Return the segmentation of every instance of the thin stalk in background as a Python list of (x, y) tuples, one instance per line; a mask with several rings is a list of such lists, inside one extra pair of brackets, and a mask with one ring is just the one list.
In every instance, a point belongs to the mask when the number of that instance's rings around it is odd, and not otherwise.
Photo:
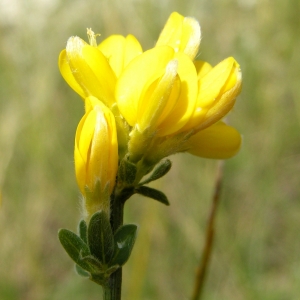
[(208, 267), (210, 262), (212, 252), (215, 229), (215, 223), (217, 210), (220, 200), (220, 195), (222, 183), (223, 175), (223, 169), (224, 161), (219, 161), (217, 167), (217, 171), (215, 180), (214, 193), (207, 225), (205, 239), (204, 247), (202, 253), (202, 259), (201, 259), (198, 267), (197, 267), (193, 291), (192, 295), (191, 300), (200, 300), (203, 293), (203, 289), (207, 272)]

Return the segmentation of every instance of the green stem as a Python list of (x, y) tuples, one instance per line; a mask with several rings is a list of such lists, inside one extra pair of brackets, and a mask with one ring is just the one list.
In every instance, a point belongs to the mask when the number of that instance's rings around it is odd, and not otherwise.
[[(106, 286), (103, 286), (103, 299), (106, 300), (121, 300), (122, 275), (122, 268), (119, 268), (116, 272), (112, 273)], [(123, 225), (123, 214), (124, 204), (125, 200), (121, 197), (116, 195), (117, 194), (112, 194), (111, 197), (111, 212), (110, 221), (113, 232), (114, 234), (118, 228)]]
[(103, 292), (103, 299), (105, 300), (109, 300), (113, 299), (112, 296), (111, 289), (109, 285), (104, 285), (106, 286), (102, 286)]
[(111, 195), (111, 212), (110, 221), (113, 232), (114, 234), (118, 228), (123, 225), (123, 218), (124, 206), (125, 200), (122, 194), (115, 194), (115, 193)]

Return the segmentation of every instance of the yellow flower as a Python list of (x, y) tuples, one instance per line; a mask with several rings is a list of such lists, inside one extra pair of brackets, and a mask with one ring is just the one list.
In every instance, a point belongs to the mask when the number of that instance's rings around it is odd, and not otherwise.
[[(207, 62), (195, 60), (200, 44), (201, 36), (200, 25), (194, 18), (184, 17), (174, 11), (170, 16), (163, 29), (154, 48), (144, 52), (135, 37), (131, 35), (125, 37), (118, 35), (110, 36), (97, 46), (96, 37), (92, 31), (88, 30), (90, 45), (77, 37), (71, 37), (68, 41), (66, 49), (61, 52), (59, 60), (60, 71), (67, 82), (83, 99), (94, 96), (112, 110), (116, 118), (118, 133), (120, 154), (123, 158), (128, 150), (131, 162), (137, 162), (152, 155), (158, 159), (176, 152), (187, 151), (200, 156), (208, 157), (207, 153), (211, 151), (211, 157), (224, 158), (231, 156), (239, 149), (241, 140), (240, 135), (219, 121), (231, 110), (240, 91), (242, 79), (240, 67), (233, 57), (229, 57), (213, 67)], [(220, 147), (214, 147), (211, 141), (213, 137)]]
[[(221, 120), (232, 108), (241, 89), (241, 73), (239, 65), (231, 56), (214, 67), (203, 61), (194, 61), (200, 44), (200, 27), (197, 21), (191, 18), (185, 18), (177, 13), (172, 13), (164, 28), (155, 47), (149, 50), (134, 59), (122, 73), (117, 81), (116, 90), (116, 100), (121, 113), (133, 128), (129, 145), (129, 151), (134, 161), (139, 160), (147, 148), (150, 156), (152, 151), (156, 151), (153, 147), (162, 147), (164, 143), (174, 151), (186, 149), (185, 136), (191, 136)], [(227, 134), (229, 129), (225, 126), (217, 126), (220, 137), (216, 138), (220, 142), (219, 153), (210, 155), (216, 158), (229, 156), (227, 149), (236, 146), (236, 151), (231, 151), (232, 155), (238, 150), (241, 138)], [(202, 155), (203, 145), (208, 143), (203, 142), (200, 147), (200, 143), (190, 143), (188, 149), (194, 148), (193, 154)], [(176, 143), (180, 134), (182, 145), (172, 145), (161, 138), (169, 138)], [(197, 138), (205, 139), (206, 134), (194, 136), (193, 141)], [(172, 154), (168, 149), (161, 152)], [(224, 156), (222, 152), (222, 142), (224, 146)], [(221, 137), (228, 135), (226, 140)], [(149, 149), (151, 142), (154, 146)], [(197, 147), (201, 148), (201, 151), (197, 151)], [(159, 141), (150, 142), (154, 139)]]
[(118, 150), (115, 118), (109, 109), (100, 101), (94, 97), (91, 96), (85, 99), (86, 111), (77, 128), (75, 139), (75, 148), (74, 152), (75, 162), (75, 171), (78, 185), (82, 193), (86, 198), (86, 209), (89, 215), (100, 209), (104, 209), (109, 210), (109, 197), (114, 188), (118, 164)]
[(131, 126), (135, 126), (141, 132), (154, 129), (159, 137), (193, 129), (197, 131), (211, 125), (227, 114), (232, 107), (241, 87), (241, 73), (238, 63), (232, 58), (228, 58), (213, 68), (209, 64), (202, 61), (192, 61), (200, 42), (200, 28), (197, 22), (191, 18), (185, 18), (174, 12), (170, 17), (158, 40), (156, 47), (145, 52), (134, 59), (122, 73), (117, 82), (116, 91), (116, 100), (121, 113)]

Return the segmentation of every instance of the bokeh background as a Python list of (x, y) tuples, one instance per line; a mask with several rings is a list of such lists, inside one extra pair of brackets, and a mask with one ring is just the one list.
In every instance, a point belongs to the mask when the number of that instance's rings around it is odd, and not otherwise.
[[(101, 288), (75, 274), (73, 265), (58, 242), (57, 232), (60, 227), (75, 230), (80, 216), (79, 194), (75, 181), (73, 166), (73, 141), (77, 124), (83, 113), (83, 103), (61, 78), (57, 65), (58, 53), (65, 47), (68, 36), (77, 35), (86, 39), (86, 28), (90, 27), (104, 38), (111, 34), (134, 34), (146, 49), (153, 46), (169, 14), (174, 11), (197, 18), (201, 23), (203, 37), (199, 57), (214, 64), (229, 56), (234, 56), (240, 64), (243, 72), (243, 91), (228, 119), (243, 135), (243, 146), (239, 154), (226, 162), (221, 204), (218, 211), (215, 246), (203, 297), (207, 300), (240, 299), (287, 300), (300, 298), (300, 86), (300, 2), (296, 0), (97, 0), (0, 0), (0, 184), (2, 204), (0, 210), (0, 300), (22, 300), (101, 299)], [(169, 196), (171, 207), (166, 207), (155, 201), (135, 196), (126, 204), (125, 221), (139, 224), (140, 228), (138, 239), (131, 258), (125, 267), (123, 284), (124, 300), (190, 299), (196, 267), (201, 255), (207, 218), (212, 196), (217, 162), (198, 158), (185, 154), (172, 157), (173, 167), (169, 174), (155, 184)]]

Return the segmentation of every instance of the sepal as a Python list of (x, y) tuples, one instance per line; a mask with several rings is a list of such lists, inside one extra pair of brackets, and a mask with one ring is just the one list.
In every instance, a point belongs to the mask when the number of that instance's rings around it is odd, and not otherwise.
[(131, 162), (125, 157), (120, 163), (118, 176), (121, 182), (124, 182), (129, 185), (133, 184), (134, 180), (135, 180), (137, 171), (137, 165)]
[(160, 202), (166, 205), (169, 205), (169, 202), (165, 194), (162, 192), (158, 190), (145, 186), (140, 186), (135, 189), (135, 192), (144, 196), (151, 198)]

